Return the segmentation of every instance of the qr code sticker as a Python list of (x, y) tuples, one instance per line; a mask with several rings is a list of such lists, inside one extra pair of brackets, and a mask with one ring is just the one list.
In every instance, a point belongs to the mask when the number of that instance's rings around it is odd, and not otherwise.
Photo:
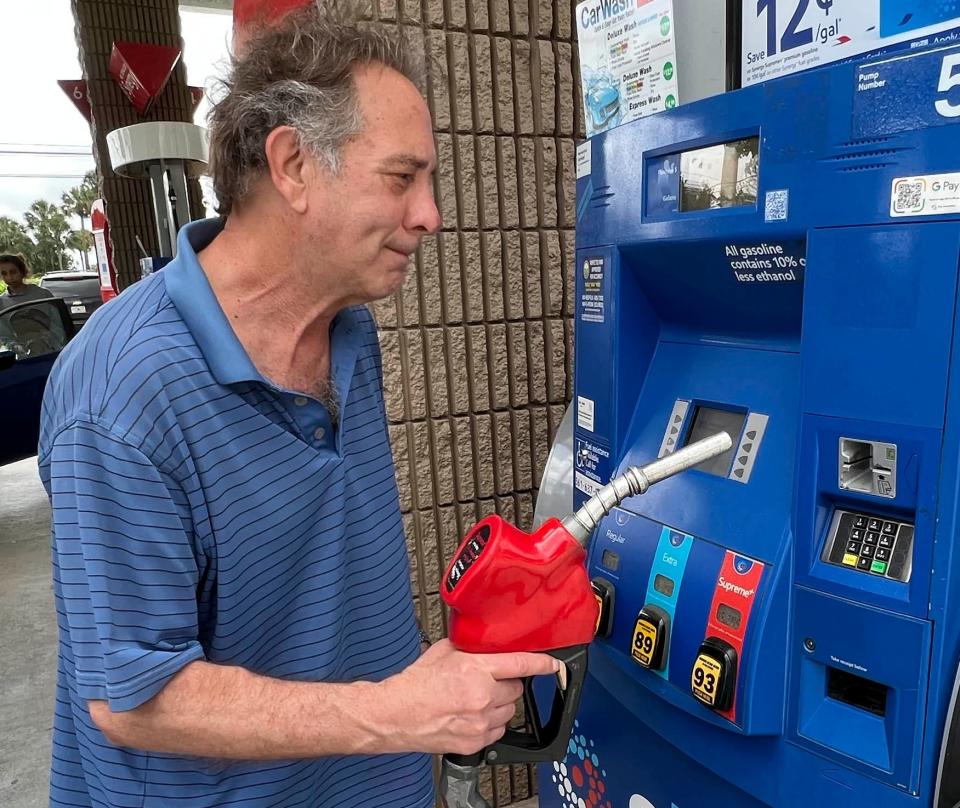
[(926, 182), (921, 178), (914, 179), (899, 179), (894, 182), (893, 191), (893, 213), (903, 215), (919, 213), (923, 211), (925, 203)]
[(785, 189), (780, 190), (767, 191), (765, 201), (765, 222), (778, 221), (785, 221), (788, 217), (788, 213), (789, 191)]

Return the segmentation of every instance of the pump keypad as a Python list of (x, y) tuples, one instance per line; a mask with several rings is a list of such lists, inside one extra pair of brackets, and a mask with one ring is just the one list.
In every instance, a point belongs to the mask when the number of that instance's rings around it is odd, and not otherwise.
[(858, 512), (839, 511), (826, 545), (822, 560), (872, 575), (905, 582), (910, 578), (914, 524)]

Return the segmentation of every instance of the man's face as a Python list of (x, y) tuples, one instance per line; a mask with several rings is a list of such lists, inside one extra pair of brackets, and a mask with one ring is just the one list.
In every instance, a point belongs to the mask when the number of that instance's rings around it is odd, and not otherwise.
[(22, 288), (24, 284), (24, 279), (18, 267), (11, 263), (0, 263), (0, 276), (9, 289), (15, 292), (19, 292)]
[(335, 268), (345, 296), (363, 303), (389, 296), (401, 286), (421, 237), (436, 232), (442, 223), (433, 197), (432, 174), (437, 164), (431, 122), (426, 104), (413, 84), (396, 71), (378, 65), (356, 69), (354, 76), (365, 129), (342, 147), (339, 174), (333, 175), (318, 165), (314, 174), (316, 179), (309, 191), (310, 207), (311, 247), (323, 262)]

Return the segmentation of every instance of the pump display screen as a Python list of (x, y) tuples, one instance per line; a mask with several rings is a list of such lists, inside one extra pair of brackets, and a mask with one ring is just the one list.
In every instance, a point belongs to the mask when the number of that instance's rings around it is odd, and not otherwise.
[(675, 585), (673, 580), (657, 573), (654, 580), (654, 590), (668, 598), (673, 595)]
[(722, 624), (734, 630), (739, 629), (742, 619), (741, 612), (725, 604), (721, 603), (718, 607), (716, 615), (716, 619)]
[(681, 212), (706, 210), (716, 208), (755, 206), (757, 201), (759, 158), (759, 138), (755, 136), (686, 152), (680, 154), (680, 193), (679, 208)]
[(732, 461), (747, 414), (703, 406), (697, 406), (693, 417), (692, 426), (687, 437), (685, 446), (723, 431), (729, 435), (733, 444), (730, 449), (718, 456), (699, 464), (695, 468), (710, 474), (727, 478)]

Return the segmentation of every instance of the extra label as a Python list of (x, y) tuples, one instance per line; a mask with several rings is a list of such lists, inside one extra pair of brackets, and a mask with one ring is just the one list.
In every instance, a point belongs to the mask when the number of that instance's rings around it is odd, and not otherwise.
[(657, 628), (641, 618), (636, 622), (632, 646), (632, 655), (635, 660), (644, 667), (650, 668), (653, 658), (653, 652), (657, 645)]
[(721, 664), (715, 659), (705, 654), (700, 654), (697, 658), (692, 671), (691, 680), (691, 688), (694, 695), (698, 700), (711, 707), (715, 704), (722, 674)]

